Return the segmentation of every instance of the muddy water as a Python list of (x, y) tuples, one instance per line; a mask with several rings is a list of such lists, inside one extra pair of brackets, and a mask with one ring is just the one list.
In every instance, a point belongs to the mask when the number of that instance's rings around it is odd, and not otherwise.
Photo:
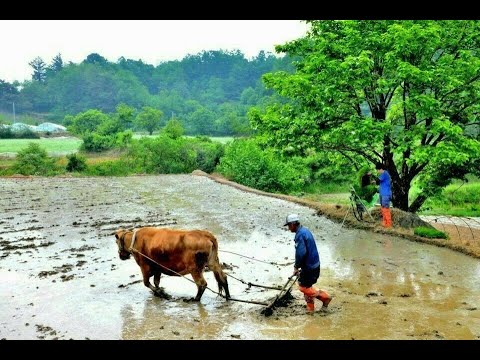
[[(344, 229), (308, 208), (282, 200), (244, 192), (200, 176), (174, 175), (119, 178), (70, 178), (0, 179), (0, 339), (327, 339), (480, 339), (480, 261), (449, 250), (394, 237), (357, 230)], [(302, 294), (294, 287), (294, 302), (286, 308), (278, 308), (268, 319), (261, 314), (262, 306), (237, 302), (227, 302), (207, 289), (199, 303), (183, 302), (196, 294), (196, 286), (185, 278), (162, 276), (161, 285), (173, 298), (169, 300), (156, 297), (141, 283), (140, 271), (133, 259), (122, 261), (118, 258), (115, 242), (111, 233), (119, 227), (148, 225), (208, 229), (218, 237), (220, 249), (220, 260), (233, 268), (225, 271), (243, 281), (267, 285), (283, 285), (292, 272), (293, 235), (281, 226), (286, 215), (295, 211), (315, 235), (321, 258), (322, 272), (317, 286), (334, 295), (329, 312), (321, 312), (319, 302), (314, 315), (306, 315)], [(278, 292), (255, 287), (249, 288), (230, 276), (229, 281), (232, 296), (243, 300), (268, 301)], [(211, 289), (218, 290), (212, 273), (204, 274)], [(271, 265), (229, 253), (236, 253), (280, 265)]]

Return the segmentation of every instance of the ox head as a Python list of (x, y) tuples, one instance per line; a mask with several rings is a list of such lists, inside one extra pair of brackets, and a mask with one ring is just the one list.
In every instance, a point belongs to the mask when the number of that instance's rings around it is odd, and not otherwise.
[(131, 254), (125, 247), (125, 237), (128, 232), (129, 231), (122, 229), (118, 229), (115, 233), (116, 242), (118, 249), (119, 256), (121, 260), (125, 260), (129, 259)]

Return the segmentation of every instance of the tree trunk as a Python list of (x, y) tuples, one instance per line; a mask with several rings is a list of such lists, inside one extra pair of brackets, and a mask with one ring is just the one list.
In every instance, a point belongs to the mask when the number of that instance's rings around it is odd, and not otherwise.
[(400, 209), (404, 211), (408, 211), (408, 194), (410, 189), (410, 185), (408, 184), (404, 184), (396, 182), (392, 180), (392, 202), (395, 207)]
[(409, 208), (408, 211), (414, 213), (418, 211), (423, 204), (427, 198), (427, 197), (423, 195), (419, 195), (413, 202)]

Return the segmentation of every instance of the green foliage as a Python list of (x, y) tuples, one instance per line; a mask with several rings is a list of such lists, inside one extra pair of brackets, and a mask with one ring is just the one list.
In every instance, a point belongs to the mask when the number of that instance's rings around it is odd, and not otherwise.
[[(452, 184), (448, 185), (443, 191), (428, 199), (423, 205), (421, 209), (421, 213), (424, 214), (439, 215), (466, 216), (480, 217), (480, 181), (477, 179), (473, 179), (467, 183), (456, 181)], [(417, 187), (416, 191), (420, 191)]]
[(0, 127), (0, 139), (39, 139), (40, 137), (38, 134), (29, 129), (25, 129), (20, 131), (13, 131), (9, 128)]
[(97, 133), (93, 132), (94, 133), (88, 133), (83, 136), (83, 143), (81, 149), (88, 152), (101, 152), (115, 147), (115, 135), (101, 135)]
[[(370, 182), (374, 181), (373, 171), (369, 165), (365, 165), (358, 171), (356, 175), (357, 179), (357, 183), (353, 185), (354, 188), (358, 196), (366, 202), (369, 203), (372, 201), (373, 197), (378, 191), (378, 187)], [(372, 174), (368, 177), (369, 181), (368, 185), (362, 184), (363, 177), (369, 172)]]
[[(27, 113), (43, 113), (56, 123), (69, 114), (76, 114), (94, 109), (117, 116), (123, 130), (131, 129), (135, 115), (118, 108), (119, 104), (138, 109), (146, 106), (161, 110), (166, 116), (180, 118), (186, 133), (190, 135), (203, 134), (219, 136), (245, 136), (251, 132), (246, 115), (249, 106), (256, 104), (262, 106), (269, 101), (272, 92), (266, 89), (259, 80), (263, 73), (274, 70), (291, 70), (291, 60), (288, 56), (279, 58), (271, 54), (259, 53), (257, 57), (248, 60), (240, 51), (219, 51), (206, 51), (193, 55), (189, 55), (179, 61), (164, 62), (155, 67), (140, 60), (127, 59), (120, 57), (116, 63), (109, 61), (98, 53), (89, 54), (82, 63), (64, 63), (60, 54), (56, 55), (48, 67), (40, 58), (35, 63), (38, 81), (27, 81), (21, 84), (0, 82), (0, 110), (11, 113), (12, 101), (16, 104), (17, 115)], [(69, 119), (65, 119), (65, 126), (69, 125)], [(242, 96), (244, 89), (250, 90)]]
[(118, 119), (119, 124), (120, 122), (120, 127), (122, 131), (124, 130), (131, 129), (133, 126), (133, 122), (134, 118), (135, 110), (134, 108), (123, 103), (120, 103), (116, 108), (115, 118)]
[(422, 237), (429, 238), (444, 239), (448, 239), (448, 238), (447, 234), (443, 232), (436, 229), (429, 228), (425, 227), (417, 227), (415, 228), (414, 229), (414, 234)]
[(36, 58), (32, 60), (29, 64), (33, 69), (32, 78), (32, 80), (40, 82), (42, 82), (46, 80), (46, 74), (47, 66), (41, 57), (37, 57)]
[(67, 172), (81, 172), (87, 169), (86, 158), (83, 156), (75, 153), (66, 156), (68, 161), (66, 168)]
[[(86, 111), (82, 113), (77, 114), (73, 119), (70, 126), (68, 126), (68, 131), (75, 135), (82, 136), (97, 131), (97, 128), (101, 126), (105, 123), (109, 123), (109, 116), (98, 110), (91, 109)], [(103, 126), (107, 127), (106, 125)]]
[(131, 141), (133, 137), (133, 133), (130, 131), (126, 131), (124, 132), (116, 133), (108, 135), (103, 135), (95, 132), (91, 133), (86, 133), (83, 137), (83, 143), (81, 147), (82, 150), (90, 152), (100, 152), (115, 148), (125, 148)]
[[(69, 64), (49, 79), (42, 89), (36, 88), (33, 94), (41, 100), (45, 94), (49, 96), (45, 99), (56, 99), (47, 103), (43, 111), (57, 112), (64, 115), (69, 114), (75, 114), (93, 109), (108, 113), (114, 112), (119, 104), (123, 103), (137, 108), (147, 104), (151, 101), (151, 96), (148, 91), (132, 73), (121, 69), (116, 64), (96, 62), (78, 64)], [(31, 103), (19, 102), (19, 109), (26, 111), (39, 111), (39, 100), (30, 95), (28, 99), (33, 100)], [(29, 88), (33, 85), (28, 84), (22, 92), (33, 93)]]
[(165, 126), (162, 130), (162, 132), (173, 139), (177, 139), (184, 135), (184, 129), (181, 123), (178, 119), (173, 118), (169, 120), (168, 120)]
[(225, 150), (225, 155), (220, 159), (220, 163), (217, 169), (218, 171), (234, 181), (247, 186), (270, 192), (281, 192), (288, 193), (302, 190), (303, 186), (309, 181), (309, 172), (299, 158), (288, 161), (276, 155), (272, 150), (268, 149), (262, 150), (256, 142), (252, 139), (240, 139), (228, 144)]
[(144, 129), (148, 131), (151, 136), (153, 131), (161, 127), (162, 123), (161, 124), (161, 119), (163, 115), (162, 111), (149, 107), (144, 107), (140, 113), (136, 117), (134, 122), (135, 126), (139, 129)]
[(196, 157), (195, 161), (196, 165), (196, 168), (201, 170), (207, 173), (212, 173), (215, 169), (223, 155), (224, 155), (225, 147), (222, 143), (214, 142), (209, 138), (201, 138), (199, 139), (194, 139), (186, 142), (186, 145), (192, 149), (196, 153)]
[(134, 164), (124, 159), (118, 159), (89, 165), (83, 173), (88, 176), (127, 176), (136, 173)]
[(54, 158), (49, 157), (46, 150), (40, 147), (40, 145), (36, 143), (30, 143), (27, 148), (23, 149), (18, 153), (13, 168), (13, 172), (25, 175), (51, 176), (56, 175), (59, 171), (59, 169)]
[[(366, 163), (383, 162), (392, 177), (393, 205), (404, 210), (417, 211), (428, 196), (437, 192), (448, 180), (477, 167), (480, 156), (480, 143), (475, 131), (480, 107), (480, 79), (478, 75), (480, 67), (479, 38), (480, 22), (476, 20), (459, 21), (441, 20), (343, 20), (309, 21), (312, 30), (305, 37), (277, 47), (277, 51), (299, 57), (293, 74), (281, 71), (263, 76), (265, 84), (282, 96), (289, 99), (289, 103), (279, 103), (249, 113), (250, 123), (269, 145), (281, 150), (292, 149), (294, 154), (302, 156), (311, 148), (340, 153), (357, 166)], [(408, 194), (412, 181), (418, 181), (424, 191), (417, 197), (409, 200)]]
[(224, 145), (216, 142), (197, 140), (199, 139), (180, 138), (174, 139), (164, 133), (156, 137), (143, 137), (138, 140), (133, 140), (132, 146), (129, 148), (128, 157), (129, 161), (134, 164), (138, 172), (158, 174), (183, 173), (189, 173), (197, 169), (207, 172), (212, 172), (223, 153)]

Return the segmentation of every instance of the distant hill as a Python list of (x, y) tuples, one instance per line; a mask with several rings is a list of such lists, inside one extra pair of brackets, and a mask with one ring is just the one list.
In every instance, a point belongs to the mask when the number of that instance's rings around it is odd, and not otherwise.
[(37, 122), (51, 121), (62, 125), (65, 115), (73, 115), (91, 109), (97, 109), (107, 113), (113, 113), (118, 104), (123, 103), (133, 107), (138, 111), (147, 106), (162, 110), (165, 119), (178, 118), (184, 126), (187, 134), (199, 134), (223, 136), (248, 133), (249, 127), (246, 113), (251, 106), (262, 105), (271, 101), (272, 93), (264, 88), (260, 77), (265, 73), (279, 70), (288, 71), (293, 70), (291, 59), (286, 57), (280, 58), (262, 51), (253, 59), (246, 59), (241, 51), (219, 51), (204, 51), (195, 55), (189, 55), (179, 61), (170, 61), (162, 63), (155, 67), (140, 60), (133, 60), (122, 57), (115, 63), (108, 61), (99, 54), (90, 54), (80, 63), (64, 64), (58, 54), (49, 66), (41, 58), (37, 58), (32, 66), (32, 72), (34, 80), (11, 84), (0, 79), (0, 111), (10, 113), (14, 101), (17, 115), (40, 114), (45, 117)]

